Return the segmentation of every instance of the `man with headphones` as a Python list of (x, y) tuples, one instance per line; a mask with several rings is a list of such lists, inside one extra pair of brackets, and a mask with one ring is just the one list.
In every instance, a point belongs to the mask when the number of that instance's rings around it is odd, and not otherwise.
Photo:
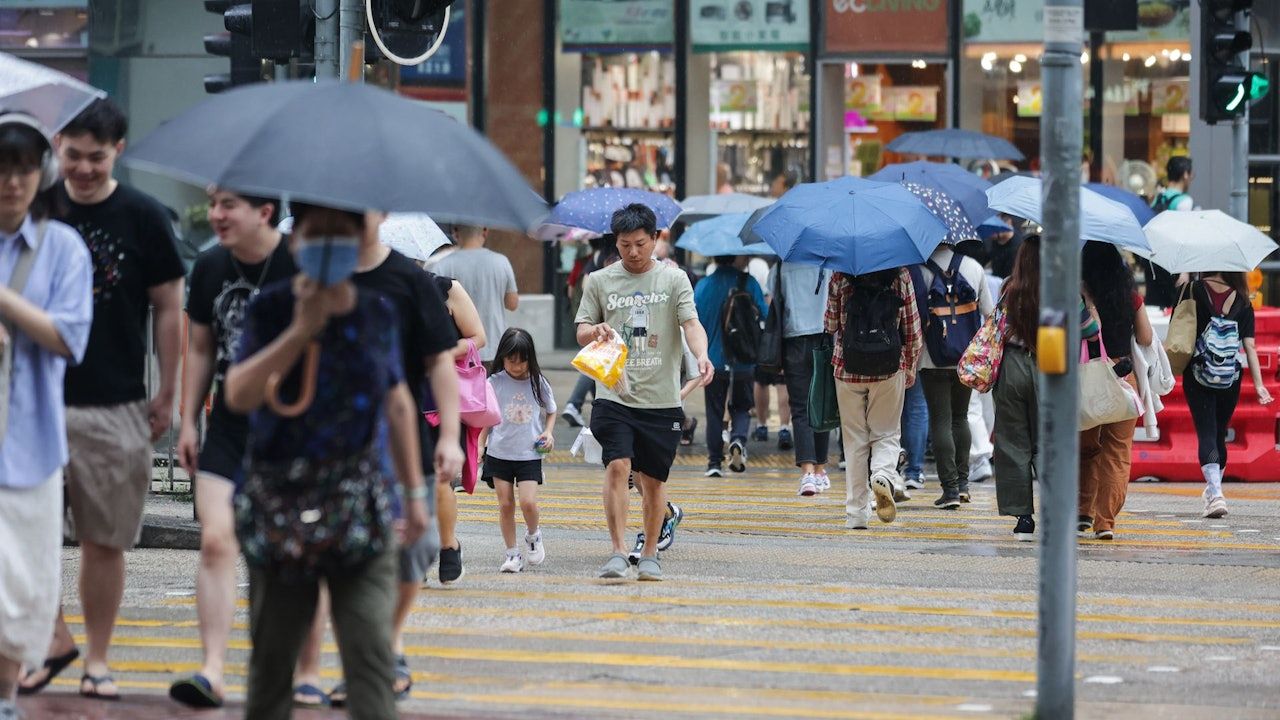
[(63, 397), (64, 370), (84, 356), (92, 321), (92, 265), (83, 241), (71, 227), (48, 219), (47, 190), (59, 179), (50, 138), (37, 120), (21, 113), (0, 114), (0, 546), (6, 550), (0, 553), (0, 720), (19, 717), (14, 700), (21, 665), (38, 666), (44, 660), (58, 608), (61, 573), (62, 515), (62, 469), (68, 458)]
[[(113, 700), (119, 693), (109, 674), (107, 655), (125, 584), (125, 552), (134, 546), (140, 533), (146, 496), (151, 484), (153, 445), (171, 426), (181, 352), (181, 316), (185, 269), (177, 253), (176, 240), (167, 212), (156, 200), (113, 179), (114, 162), (123, 148), (128, 122), (113, 101), (96, 100), (60, 131), (54, 142), (64, 179), (54, 187), (54, 216), (79, 231), (93, 261), (93, 322), (83, 362), (66, 372), (65, 395), (69, 459), (65, 472), (66, 495), (81, 549), (79, 589), (85, 619), (86, 653), (81, 695)], [(155, 396), (147, 398), (146, 318), (153, 307), (154, 344), (158, 354), (159, 374)], [(77, 652), (66, 623), (59, 620), (46, 659), (55, 661)], [(39, 667), (23, 681), (23, 692), (35, 692), (54, 675)]]

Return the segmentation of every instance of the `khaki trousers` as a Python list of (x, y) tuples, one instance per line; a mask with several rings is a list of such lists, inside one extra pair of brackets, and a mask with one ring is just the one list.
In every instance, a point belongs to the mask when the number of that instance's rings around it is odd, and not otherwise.
[(887, 472), (897, 484), (896, 469), (900, 448), (901, 416), (905, 395), (905, 375), (900, 372), (887, 379), (870, 383), (849, 383), (837, 380), (836, 387), (841, 423), (841, 433), (846, 459), (846, 515), (867, 514), (871, 499), (869, 477), (878, 472)]

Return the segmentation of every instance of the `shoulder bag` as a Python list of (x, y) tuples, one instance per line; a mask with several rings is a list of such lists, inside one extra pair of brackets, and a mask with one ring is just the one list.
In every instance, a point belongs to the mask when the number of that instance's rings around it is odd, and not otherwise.
[[(9, 318), (0, 317), (5, 333), (5, 339), (0, 339), (0, 444), (2, 444), (7, 432), (7, 423), (8, 419), (15, 348), (16, 344), (16, 327)], [(42, 220), (38, 223), (34, 242), (30, 248), (20, 249), (17, 260), (9, 281), (9, 288), (21, 296), (44, 238), (47, 222)]]

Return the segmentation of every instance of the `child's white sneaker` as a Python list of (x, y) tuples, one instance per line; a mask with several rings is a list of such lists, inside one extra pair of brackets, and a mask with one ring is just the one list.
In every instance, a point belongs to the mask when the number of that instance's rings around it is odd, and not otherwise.
[(505, 560), (501, 566), (500, 572), (505, 573), (520, 573), (525, 567), (525, 560), (518, 549), (509, 549), (506, 554)]
[(543, 563), (546, 555), (540, 530), (532, 535), (526, 535), (524, 539), (527, 554), (528, 562), (533, 565), (539, 565)]

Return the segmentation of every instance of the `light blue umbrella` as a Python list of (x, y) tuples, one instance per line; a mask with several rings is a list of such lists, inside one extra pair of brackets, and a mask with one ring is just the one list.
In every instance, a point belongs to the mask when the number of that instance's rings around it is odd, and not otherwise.
[(681, 203), (683, 210), (678, 219), (682, 222), (691, 224), (702, 220), (727, 214), (748, 213), (773, 204), (773, 199), (736, 192), (686, 197)]
[(797, 185), (764, 213), (750, 230), (773, 248), (784, 261), (819, 265), (825, 268), (856, 275), (925, 262), (948, 234), (948, 228), (911, 191), (896, 183), (882, 183), (850, 177), (822, 183)]
[(676, 247), (709, 257), (750, 255), (775, 256), (774, 251), (767, 245), (763, 243), (744, 245), (738, 236), (751, 214), (745, 212), (718, 216), (695, 223), (688, 227), (676, 243)]
[[(1129, 207), (1083, 187), (1080, 190), (1080, 241), (1092, 240), (1111, 243), (1145, 257), (1150, 257), (1152, 250), (1140, 225)], [(1043, 225), (1041, 202), (1044, 182), (1038, 178), (1012, 177), (987, 190), (990, 207), (994, 210), (1027, 219)]]
[(610, 233), (612, 216), (618, 210), (628, 205), (637, 203), (649, 207), (656, 215), (659, 229), (669, 227), (681, 213), (682, 207), (669, 197), (663, 194), (632, 188), (599, 187), (568, 193), (555, 206), (533, 235), (540, 239), (556, 239), (555, 235), (567, 228), (575, 228), (601, 234)]

